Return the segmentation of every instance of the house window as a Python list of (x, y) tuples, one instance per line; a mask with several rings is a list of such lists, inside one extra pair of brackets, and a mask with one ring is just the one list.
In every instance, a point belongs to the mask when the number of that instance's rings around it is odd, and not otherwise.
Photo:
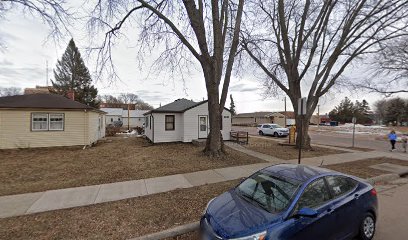
[(48, 114), (44, 113), (32, 113), (32, 131), (47, 131), (48, 129)]
[(51, 113), (53, 114), (49, 114), (49, 130), (52, 131), (63, 131), (64, 129), (64, 114), (58, 113)]
[(152, 116), (150, 116), (150, 130), (152, 127)]
[(149, 117), (145, 117), (145, 126), (148, 127), (149, 125)]
[(175, 115), (165, 115), (165, 128), (166, 132), (168, 130), (175, 130)]
[(119, 116), (118, 121), (121, 121), (121, 118)]
[(111, 122), (113, 122), (113, 118), (111, 118)]
[(63, 131), (64, 129), (64, 114), (62, 113), (32, 113), (31, 122), (32, 120), (31, 129), (33, 131)]

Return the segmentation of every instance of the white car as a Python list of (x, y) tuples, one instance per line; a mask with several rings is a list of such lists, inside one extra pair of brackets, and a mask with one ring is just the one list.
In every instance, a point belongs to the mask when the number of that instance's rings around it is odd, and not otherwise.
[(271, 135), (275, 137), (285, 137), (289, 135), (289, 129), (287, 128), (282, 127), (276, 124), (261, 124), (257, 126), (257, 128), (259, 135)]

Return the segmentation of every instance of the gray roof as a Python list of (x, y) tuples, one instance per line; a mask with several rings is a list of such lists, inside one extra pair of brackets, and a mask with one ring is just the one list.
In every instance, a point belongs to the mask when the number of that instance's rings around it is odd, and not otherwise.
[(107, 116), (122, 116), (123, 109), (121, 108), (100, 108), (101, 111), (107, 112)]
[(151, 113), (156, 113), (154, 112), (160, 113), (164, 113), (168, 112), (172, 113), (176, 112), (177, 113), (185, 112), (187, 110), (203, 103), (207, 101), (197, 102), (195, 102), (191, 100), (189, 100), (182, 98), (183, 99), (178, 99), (173, 102), (160, 107), (145, 113), (145, 115)]
[(12, 96), (0, 97), (0, 108), (23, 108), (46, 109), (83, 109), (99, 111), (99, 110), (89, 106), (76, 101), (71, 100), (61, 95), (53, 94), (30, 94), (28, 95), (18, 95)]
[[(182, 98), (183, 99), (178, 99), (173, 102), (168, 104), (152, 110), (145, 113), (142, 115), (147, 115), (151, 113), (181, 113), (205, 103), (209, 101), (205, 100), (200, 102), (196, 102)], [(230, 110), (224, 107), (225, 110), (230, 111)]]

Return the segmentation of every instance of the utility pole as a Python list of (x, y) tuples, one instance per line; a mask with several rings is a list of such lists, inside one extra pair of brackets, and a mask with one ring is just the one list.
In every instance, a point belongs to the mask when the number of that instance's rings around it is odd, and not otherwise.
[(285, 121), (284, 126), (286, 129), (287, 125), (287, 116), (286, 118), (287, 114), (286, 101), (286, 95), (284, 98), (284, 108), (285, 112), (284, 117), (284, 123)]

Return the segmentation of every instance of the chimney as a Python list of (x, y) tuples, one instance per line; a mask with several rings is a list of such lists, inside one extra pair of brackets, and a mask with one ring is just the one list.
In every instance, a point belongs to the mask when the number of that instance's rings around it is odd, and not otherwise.
[(66, 95), (66, 97), (74, 101), (75, 101), (75, 92), (73, 90), (69, 90)]

